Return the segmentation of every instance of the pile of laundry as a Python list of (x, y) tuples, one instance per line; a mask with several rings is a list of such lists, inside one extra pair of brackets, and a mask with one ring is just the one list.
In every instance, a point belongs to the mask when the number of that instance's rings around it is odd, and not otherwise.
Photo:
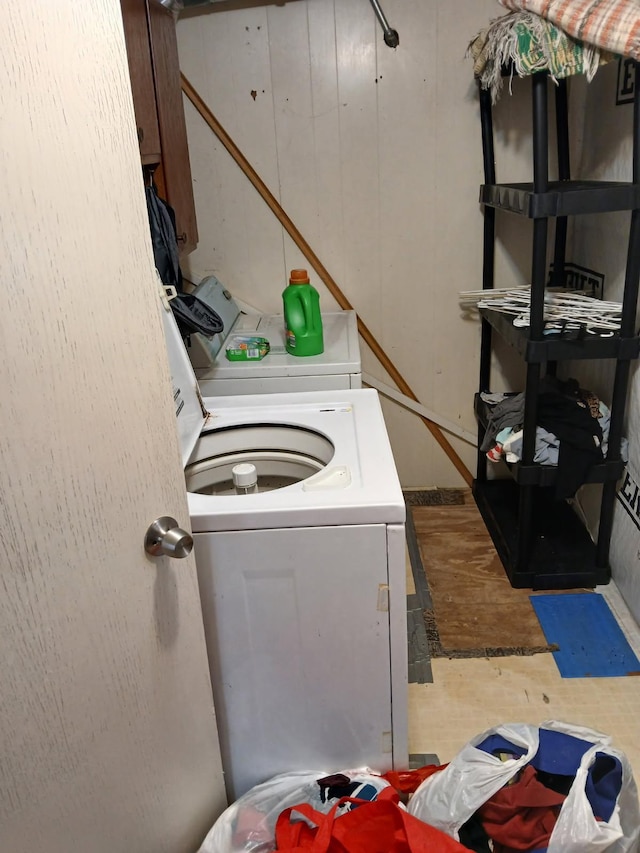
[(474, 62), (474, 73), (484, 89), (490, 90), (494, 103), (501, 92), (504, 68), (523, 77), (539, 71), (548, 71), (554, 80), (583, 72), (590, 81), (600, 65), (622, 56), (640, 60), (640, 4), (635, 0), (595, 0), (577, 3), (573, 0), (499, 0), (500, 4), (514, 11), (491, 22), (490, 26), (478, 33), (470, 43), (468, 51)]
[(416, 790), (424, 779), (441, 769), (439, 765), (428, 765), (418, 770), (380, 774), (367, 768), (334, 772), (306, 771), (283, 773), (251, 789), (229, 806), (211, 829), (197, 853), (300, 853), (304, 850), (314, 853), (359, 853), (363, 851), (405, 853), (432, 850), (438, 853), (465, 853), (466, 849), (460, 842), (409, 813), (400, 797)]
[[(541, 391), (538, 397), (537, 424), (534, 463), (557, 466), (556, 499), (570, 498), (587, 479), (592, 466), (603, 461), (607, 453), (611, 410), (591, 391), (581, 388), (574, 378), (564, 382), (553, 377), (546, 377), (542, 380)], [(481, 449), (493, 463), (502, 460), (510, 463), (519, 462), (522, 457), (525, 393), (507, 394), (495, 394), (483, 392), (480, 397), (489, 408), (490, 414)], [(627, 443), (624, 438), (621, 443), (622, 459), (627, 460)]]
[(370, 769), (327, 771), (302, 771), (282, 773), (250, 789), (224, 811), (206, 837), (198, 853), (354, 853), (516, 853), (571, 853), (631, 853), (638, 850), (640, 831), (640, 805), (630, 763), (606, 735), (573, 724), (550, 720), (540, 726), (521, 723), (507, 723), (492, 727), (471, 739), (448, 764), (432, 764), (413, 770), (390, 771), (382, 774)]
[(533, 853), (595, 853), (605, 850), (630, 853), (638, 849), (640, 817), (636, 787), (627, 758), (611, 746), (610, 739), (592, 730), (557, 721), (547, 721), (539, 726), (508, 722), (488, 730), (473, 738), (444, 768), (421, 783), (408, 805), (412, 814), (457, 838), (469, 849), (481, 853), (511, 853), (529, 851)]

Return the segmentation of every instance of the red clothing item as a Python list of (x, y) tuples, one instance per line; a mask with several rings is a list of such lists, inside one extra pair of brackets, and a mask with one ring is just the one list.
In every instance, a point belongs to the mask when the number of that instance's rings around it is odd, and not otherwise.
[[(398, 806), (398, 794), (390, 786), (382, 790), (376, 801), (361, 801), (349, 798), (340, 799), (327, 815), (319, 813), (305, 803), (286, 809), (279, 815), (276, 826), (276, 850), (288, 853), (381, 853), (469, 853), (468, 849), (443, 832), (417, 818)], [(353, 802), (359, 806), (337, 818), (337, 810), (343, 802)], [(314, 825), (299, 820), (298, 815), (308, 818)]]
[(522, 772), (519, 781), (502, 788), (481, 807), (478, 812), (485, 830), (494, 843), (494, 853), (513, 853), (513, 851), (530, 851), (547, 846), (565, 796), (546, 787), (538, 781), (535, 769), (528, 765)]
[(413, 770), (389, 771), (381, 775), (391, 786), (401, 793), (405, 793), (410, 794), (415, 792), (418, 787), (425, 779), (448, 766), (447, 764), (441, 765), (426, 765), (420, 768)]

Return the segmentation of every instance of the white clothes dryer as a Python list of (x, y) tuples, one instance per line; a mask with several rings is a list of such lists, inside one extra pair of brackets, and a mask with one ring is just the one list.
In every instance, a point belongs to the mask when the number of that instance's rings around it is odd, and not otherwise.
[[(330, 770), (366, 766), (382, 771), (407, 766), (407, 647), (404, 526), (405, 506), (377, 394), (373, 389), (202, 398), (170, 310), (164, 313), (212, 682), (229, 799), (235, 799), (256, 784), (281, 772), (313, 768)], [(232, 469), (241, 462), (256, 466), (259, 491), (237, 495)]]
[[(190, 337), (188, 352), (203, 396), (226, 396), (240, 394), (257, 394), (299, 391), (361, 388), (361, 360), (355, 311), (322, 312), (324, 345), (324, 352), (316, 356), (296, 357), (286, 352), (283, 314), (244, 314), (232, 296), (215, 276), (209, 276), (198, 285), (193, 293), (219, 314), (224, 324), (223, 331), (209, 339), (197, 333)], [(269, 341), (270, 351), (263, 359), (254, 361), (229, 361), (226, 357), (226, 342), (236, 334), (261, 336)]]

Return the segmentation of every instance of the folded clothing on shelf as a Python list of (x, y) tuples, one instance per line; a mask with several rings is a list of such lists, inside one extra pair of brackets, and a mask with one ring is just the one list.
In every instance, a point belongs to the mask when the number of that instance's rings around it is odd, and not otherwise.
[(570, 37), (562, 30), (544, 18), (526, 11), (515, 11), (491, 22), (490, 26), (478, 33), (469, 45), (468, 52), (474, 62), (474, 76), (479, 79), (482, 88), (490, 90), (493, 103), (498, 99), (502, 85), (502, 71), (504, 66), (509, 66), (521, 77), (545, 70), (556, 80), (583, 72), (590, 81), (600, 65), (612, 59), (611, 55), (590, 44), (585, 44)]
[(591, 45), (612, 53), (640, 60), (640, 4), (635, 0), (601, 0), (597, 2), (577, 3), (573, 0), (499, 0), (502, 5), (513, 10), (525, 10), (552, 23), (573, 39), (578, 39), (586, 46)]
[[(543, 381), (539, 396), (534, 463), (557, 466), (556, 498), (570, 498), (586, 480), (592, 465), (602, 462), (607, 452), (610, 423), (610, 410), (593, 392), (580, 388), (576, 380), (561, 381), (547, 376)], [(485, 394), (480, 395), (491, 411), (481, 448), (493, 462), (503, 459), (510, 463), (518, 462), (522, 457), (524, 410), (524, 394), (507, 395)], [(622, 458), (626, 460), (627, 442), (623, 439), (621, 448)]]

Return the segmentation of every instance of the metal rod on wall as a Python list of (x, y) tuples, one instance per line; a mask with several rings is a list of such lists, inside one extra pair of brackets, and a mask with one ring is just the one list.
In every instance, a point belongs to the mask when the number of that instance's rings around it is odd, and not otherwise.
[(391, 28), (382, 9), (378, 0), (370, 0), (372, 6), (383, 30), (385, 44), (393, 48), (397, 48), (399, 44), (399, 36), (396, 30)]
[[(300, 232), (258, 174), (182, 72), (181, 81), (182, 90), (209, 127), (215, 134), (250, 181), (318, 275), (338, 304), (344, 310), (355, 310), (352, 305), (311, 248)], [(418, 398), (357, 313), (355, 311), (359, 333), (400, 390), (413, 401), (420, 402)], [(437, 425), (426, 417), (418, 415), (466, 483), (471, 486), (474, 478), (463, 461)]]

